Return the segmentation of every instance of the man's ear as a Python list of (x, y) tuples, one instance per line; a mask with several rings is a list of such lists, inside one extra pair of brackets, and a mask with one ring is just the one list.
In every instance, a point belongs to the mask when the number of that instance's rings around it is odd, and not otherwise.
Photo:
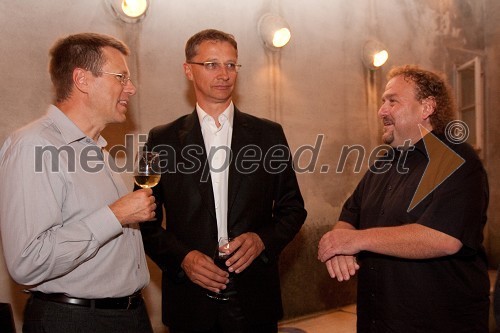
[(77, 89), (85, 93), (88, 91), (89, 87), (88, 77), (87, 77), (90, 72), (80, 68), (75, 68), (72, 75), (73, 81), (74, 84)]
[(193, 80), (193, 76), (190, 65), (186, 63), (184, 63), (183, 66), (185, 75), (187, 79), (192, 81)]
[(422, 104), (423, 108), (422, 113), (422, 118), (425, 120), (429, 118), (435, 111), (436, 107), (436, 101), (433, 95), (422, 100)]

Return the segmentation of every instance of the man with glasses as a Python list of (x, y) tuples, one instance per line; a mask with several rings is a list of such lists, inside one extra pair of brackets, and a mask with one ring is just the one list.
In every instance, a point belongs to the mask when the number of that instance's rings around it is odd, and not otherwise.
[[(141, 225), (146, 252), (163, 271), (163, 320), (171, 333), (202, 332), (255, 332), (264, 333), (277, 332), (277, 321), (283, 315), (278, 267), (279, 254), (300, 229), (306, 217), (303, 201), (292, 165), (291, 154), (282, 128), (279, 124), (243, 113), (232, 103), (232, 95), (239, 69), (237, 44), (233, 36), (221, 31), (209, 29), (200, 32), (191, 37), (186, 44), (184, 70), (187, 79), (192, 82), (197, 102), (194, 112), (165, 125), (150, 130), (147, 148), (159, 151), (164, 169), (159, 185), (153, 189), (158, 203), (157, 221)], [(232, 238), (228, 259), (218, 267), (212, 259), (217, 249), (218, 239), (224, 237)], [(219, 300), (206, 296), (213, 291), (223, 295)], [(162, 205), (165, 210), (166, 229), (162, 227)]]
[(58, 40), (51, 50), (50, 73), (56, 96), (54, 105), (50, 106), (46, 115), (11, 135), (5, 142), (0, 152), (0, 223), (3, 249), (9, 273), (18, 283), (35, 286), (28, 290), (32, 293), (25, 308), (23, 332), (153, 332), (140, 290), (149, 283), (149, 275), (139, 229), (137, 223), (154, 219), (156, 206), (150, 188), (129, 193), (120, 175), (115, 172), (113, 159), (104, 149), (107, 141), (99, 134), (108, 124), (125, 122), (130, 98), (137, 90), (130, 80), (126, 57), (129, 53), (128, 47), (120, 41), (106, 35), (81, 33)]

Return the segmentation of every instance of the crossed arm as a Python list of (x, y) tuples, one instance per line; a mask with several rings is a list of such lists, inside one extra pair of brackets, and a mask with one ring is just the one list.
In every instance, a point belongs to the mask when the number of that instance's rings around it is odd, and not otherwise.
[(327, 269), (331, 277), (341, 281), (347, 280), (356, 273), (359, 267), (354, 256), (362, 251), (368, 251), (385, 255), (409, 259), (425, 259), (451, 255), (461, 250), (462, 244), (458, 239), (436, 230), (417, 223), (391, 227), (382, 227), (359, 230), (347, 222), (339, 221), (332, 230), (328, 232), (321, 238), (318, 248), (318, 259), (326, 264)]

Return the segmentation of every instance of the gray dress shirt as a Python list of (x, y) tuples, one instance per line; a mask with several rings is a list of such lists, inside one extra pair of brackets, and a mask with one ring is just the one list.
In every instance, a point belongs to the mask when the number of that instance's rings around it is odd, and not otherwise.
[(149, 284), (149, 276), (140, 231), (137, 225), (123, 228), (108, 206), (122, 196), (129, 192), (120, 175), (112, 170), (113, 159), (102, 149), (107, 143), (101, 136), (96, 143), (86, 135), (56, 107), (51, 105), (46, 115), (12, 134), (5, 142), (0, 152), (0, 230), (4, 254), (9, 272), (18, 283), (30, 285), (32, 289), (48, 293), (64, 293), (71, 296), (86, 298), (120, 297), (131, 294)]

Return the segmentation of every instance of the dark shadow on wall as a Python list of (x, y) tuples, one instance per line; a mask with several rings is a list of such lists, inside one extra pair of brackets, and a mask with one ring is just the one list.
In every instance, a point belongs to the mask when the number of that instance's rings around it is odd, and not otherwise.
[(356, 278), (340, 283), (335, 280), (331, 279), (324, 264), (317, 260), (317, 249), (318, 243), (323, 234), (331, 229), (331, 225), (325, 222), (307, 220), (298, 235), (285, 249), (280, 258), (280, 270), (283, 302), (284, 308), (284, 320), (336, 308), (355, 303), (356, 299)]

